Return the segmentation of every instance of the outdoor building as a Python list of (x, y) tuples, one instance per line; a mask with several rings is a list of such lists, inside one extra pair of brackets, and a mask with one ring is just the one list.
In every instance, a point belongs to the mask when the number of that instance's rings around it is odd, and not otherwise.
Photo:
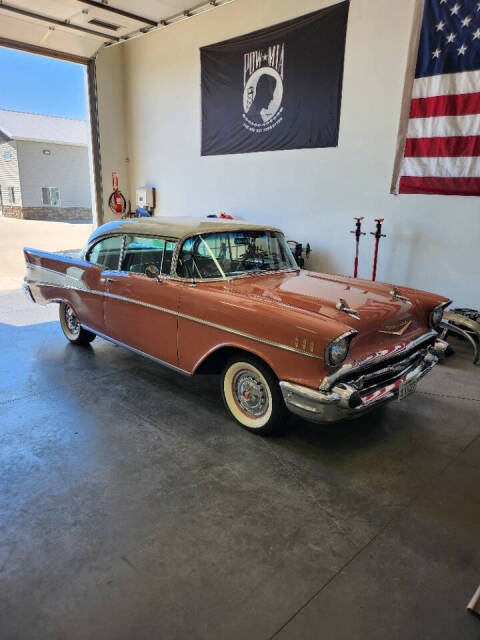
[(88, 146), (89, 127), (87, 121), (5, 110), (0, 110), (0, 215), (21, 219), (90, 221), (92, 216)]

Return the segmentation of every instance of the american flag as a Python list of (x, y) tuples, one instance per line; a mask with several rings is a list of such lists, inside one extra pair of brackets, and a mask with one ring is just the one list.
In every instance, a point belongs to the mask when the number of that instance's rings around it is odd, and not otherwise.
[(480, 195), (480, 2), (476, 0), (425, 0), (416, 68), (404, 152), (400, 167), (396, 193), (410, 194)]

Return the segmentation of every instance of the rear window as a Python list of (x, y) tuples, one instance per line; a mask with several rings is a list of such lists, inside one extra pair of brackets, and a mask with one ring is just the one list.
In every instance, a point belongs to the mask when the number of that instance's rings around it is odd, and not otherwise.
[(89, 253), (88, 257), (88, 261), (94, 264), (105, 267), (106, 269), (113, 270), (118, 270), (123, 239), (123, 236), (112, 236), (102, 240), (95, 244)]

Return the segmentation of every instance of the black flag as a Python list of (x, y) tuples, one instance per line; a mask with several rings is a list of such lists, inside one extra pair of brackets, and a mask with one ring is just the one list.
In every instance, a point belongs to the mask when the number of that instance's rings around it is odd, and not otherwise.
[(349, 5), (347, 1), (250, 34), (201, 48), (202, 112), (202, 155), (232, 154), (259, 151), (337, 146), (338, 140), (345, 43)]

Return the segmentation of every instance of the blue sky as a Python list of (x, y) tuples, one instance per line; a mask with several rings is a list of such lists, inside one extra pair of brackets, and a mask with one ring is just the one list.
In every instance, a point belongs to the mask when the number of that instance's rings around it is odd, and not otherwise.
[(87, 119), (87, 111), (85, 91), (84, 66), (55, 59), (0, 47), (0, 66), (2, 78), (2, 90), (0, 94), (0, 108), (28, 112), (83, 119)]

